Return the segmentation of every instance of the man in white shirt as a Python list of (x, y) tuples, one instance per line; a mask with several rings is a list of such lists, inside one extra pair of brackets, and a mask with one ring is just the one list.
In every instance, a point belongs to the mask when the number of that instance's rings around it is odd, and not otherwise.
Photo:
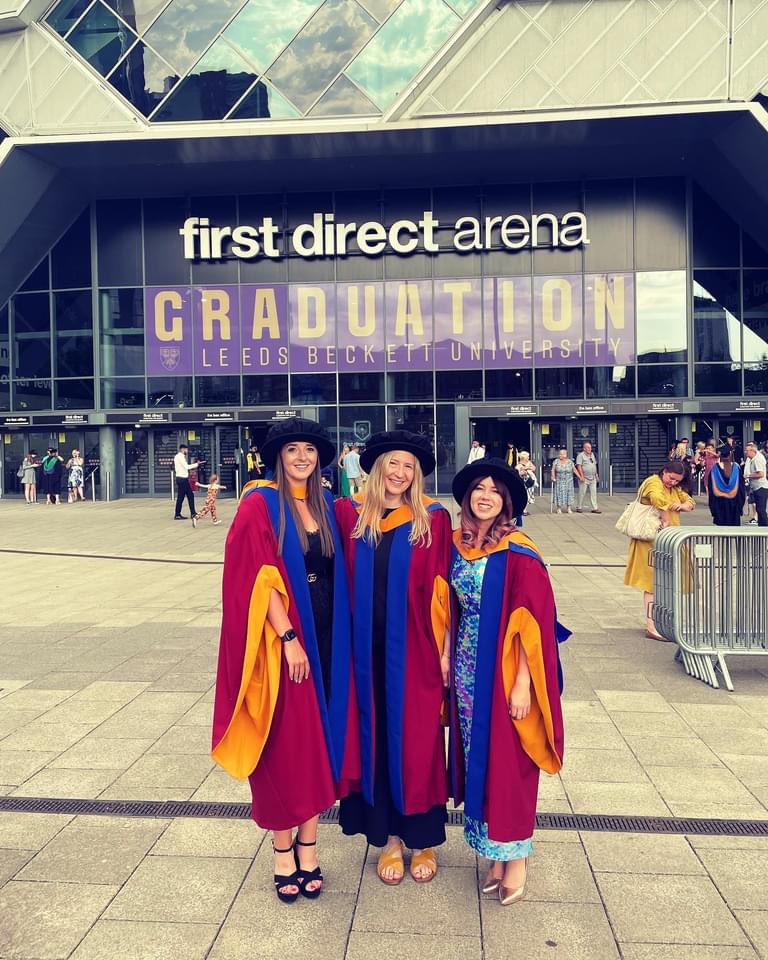
[(486, 453), (485, 447), (481, 444), (479, 440), (475, 439), (472, 442), (467, 462), (467, 465), (484, 458)]
[(749, 484), (750, 495), (753, 499), (757, 514), (757, 521), (759, 526), (768, 527), (768, 479), (766, 475), (766, 458), (758, 449), (754, 442), (746, 443), (745, 452), (747, 458), (744, 470), (744, 475)]
[(193, 492), (190, 484), (189, 473), (206, 461), (187, 462), (188, 445), (181, 444), (178, 452), (174, 458), (174, 469), (176, 480), (177, 495), (174, 520), (187, 519), (181, 513), (183, 502), (186, 497), (190, 510), (190, 518), (195, 516), (196, 510)]
[(357, 444), (353, 444), (349, 452), (344, 456), (343, 467), (348, 480), (350, 493), (357, 493), (361, 485), (362, 473), (360, 463), (359, 449)]

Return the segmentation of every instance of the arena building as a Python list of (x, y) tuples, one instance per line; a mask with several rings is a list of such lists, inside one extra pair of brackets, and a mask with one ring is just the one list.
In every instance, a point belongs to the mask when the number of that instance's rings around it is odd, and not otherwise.
[(511, 442), (545, 466), (563, 445), (575, 452), (586, 437), (597, 447), (604, 480), (628, 488), (658, 466), (674, 438), (768, 437), (768, 0), (215, 0), (0, 0), (0, 454), (3, 495), (18, 493), (16, 471), (26, 450), (80, 447), (114, 495), (168, 495), (172, 455), (183, 439), (234, 488), (236, 468), (251, 439), (258, 443), (272, 422), (295, 412), (317, 418), (343, 443), (400, 425), (434, 437), (439, 458), (434, 488), (444, 493), (475, 436), (498, 454)]

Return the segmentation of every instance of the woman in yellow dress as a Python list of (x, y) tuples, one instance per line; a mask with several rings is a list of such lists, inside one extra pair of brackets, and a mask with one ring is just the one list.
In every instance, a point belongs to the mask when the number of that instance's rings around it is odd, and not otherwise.
[[(679, 485), (685, 480), (686, 468), (681, 462), (673, 461), (664, 465), (659, 472), (648, 477), (641, 485), (638, 491), (638, 495), (642, 503), (654, 506), (661, 512), (662, 527), (680, 524), (680, 513), (692, 511), (695, 507), (695, 502)], [(626, 585), (643, 591), (646, 616), (646, 634), (647, 638), (663, 641), (667, 639), (657, 632), (652, 616), (653, 590), (653, 569), (649, 564), (649, 555), (654, 542), (631, 539), (624, 579)]]

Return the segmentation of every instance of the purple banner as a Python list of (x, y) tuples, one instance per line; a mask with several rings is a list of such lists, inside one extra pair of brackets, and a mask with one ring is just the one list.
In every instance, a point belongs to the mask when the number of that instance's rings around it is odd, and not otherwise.
[(293, 373), (309, 372), (318, 373), (336, 371), (336, 291), (334, 282), (314, 285), (292, 284), (289, 289), (290, 349), (290, 368)]
[(336, 318), (338, 353), (338, 365), (340, 371), (370, 372), (383, 371), (385, 366), (384, 321), (384, 284), (374, 283), (337, 283)]
[(480, 279), (467, 279), (457, 280), (436, 280), (434, 292), (434, 317), (435, 369), (476, 369), (482, 366), (482, 291)]
[(386, 330), (386, 352), (387, 366), (390, 371), (429, 370), (433, 369), (433, 349), (432, 280), (406, 280), (385, 282)]
[(586, 364), (590, 366), (597, 365), (611, 365), (624, 366), (635, 362), (635, 289), (633, 273), (589, 275), (585, 276), (585, 300), (584, 329)]
[(531, 368), (533, 363), (531, 278), (527, 277), (487, 278), (484, 282), (483, 292), (484, 308), (484, 357), (486, 369), (511, 368)]
[(242, 358), (242, 370), (244, 374), (263, 373), (287, 373), (289, 365), (288, 346), (288, 286), (284, 284), (271, 285), (265, 284), (240, 286), (240, 299)]
[(147, 287), (145, 291), (145, 335), (146, 367), (148, 376), (189, 375), (193, 373), (192, 321), (191, 310), (191, 292), (188, 287), (174, 288)]
[(534, 351), (536, 366), (564, 367), (582, 366), (584, 361), (583, 352), (583, 315), (582, 274), (560, 277), (534, 278), (534, 338)]
[(218, 288), (192, 288), (193, 320), (194, 370), (197, 375), (239, 375), (241, 367), (239, 291), (235, 284)]

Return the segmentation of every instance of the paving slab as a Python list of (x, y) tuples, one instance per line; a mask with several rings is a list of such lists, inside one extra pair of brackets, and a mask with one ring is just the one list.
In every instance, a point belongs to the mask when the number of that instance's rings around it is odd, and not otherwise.
[(86, 736), (50, 763), (50, 769), (106, 769), (122, 771), (134, 764), (155, 742), (150, 739), (111, 739)]
[(60, 814), (35, 814), (15, 812), (0, 812), (0, 849), (30, 850), (35, 851), (39, 850), (61, 831), (69, 823), (73, 820), (73, 816)]
[(592, 870), (598, 873), (632, 873), (656, 875), (702, 875), (707, 872), (684, 836), (658, 836), (654, 835), (584, 832), (581, 836)]
[(72, 955), (70, 960), (146, 960), (204, 960), (211, 945), (219, 930), (219, 926), (215, 924), (193, 923), (176, 923), (100, 920), (91, 929)]
[(72, 697), (72, 701), (104, 701), (113, 702), (123, 705), (133, 700), (150, 685), (146, 682), (126, 682), (99, 680), (86, 685)]
[(509, 960), (514, 944), (524, 944), (525, 960), (618, 960), (620, 954), (601, 904), (577, 904), (539, 903), (524, 901), (509, 908), (501, 907), (499, 903), (489, 900), (482, 903), (484, 960)]
[(418, 956), (427, 956), (432, 960), (483, 960), (480, 937), (450, 937), (434, 934), (387, 934), (353, 931), (350, 935), (344, 960), (370, 960), (375, 957), (385, 957), (389, 960), (412, 960)]
[(724, 768), (669, 766), (659, 766), (647, 765), (645, 769), (649, 777), (665, 800), (686, 803), (713, 803), (733, 805), (747, 805), (753, 803), (755, 798), (730, 771)]
[(44, 767), (57, 756), (57, 752), (49, 751), (8, 751), (0, 750), (0, 782), (11, 785), (19, 785), (23, 783)]
[(768, 862), (763, 851), (758, 849), (748, 850), (728, 850), (698, 849), (698, 855), (719, 891), (731, 909), (754, 910), (768, 909)]
[(599, 812), (603, 814), (657, 816), (669, 816), (670, 810), (653, 784), (623, 783), (603, 783), (599, 782), (587, 783), (564, 781), (567, 794), (575, 813), (592, 813)]
[(726, 947), (722, 946), (692, 945), (674, 945), (621, 943), (621, 947), (624, 960), (762, 960), (751, 946)]
[[(756, 910), (735, 910), (736, 916), (761, 958), (768, 958), (768, 909), (760, 909)], [(765, 899), (761, 905), (765, 908)]]
[(0, 848), (0, 887), (8, 881), (16, 876), (19, 872), (35, 854), (34, 850), (29, 850), (7, 849)]
[(13, 793), (17, 796), (59, 798), (93, 799), (99, 796), (115, 779), (119, 774), (118, 770), (105, 769), (87, 770), (54, 769), (49, 766), (23, 782)]
[(152, 856), (162, 856), (254, 858), (268, 834), (251, 821), (184, 818), (173, 821), (151, 849)]
[(567, 757), (561, 774), (563, 782), (648, 783), (648, 777), (629, 749), (616, 750), (611, 753), (610, 762), (606, 762), (605, 751), (578, 747), (574, 748), (569, 747)]

